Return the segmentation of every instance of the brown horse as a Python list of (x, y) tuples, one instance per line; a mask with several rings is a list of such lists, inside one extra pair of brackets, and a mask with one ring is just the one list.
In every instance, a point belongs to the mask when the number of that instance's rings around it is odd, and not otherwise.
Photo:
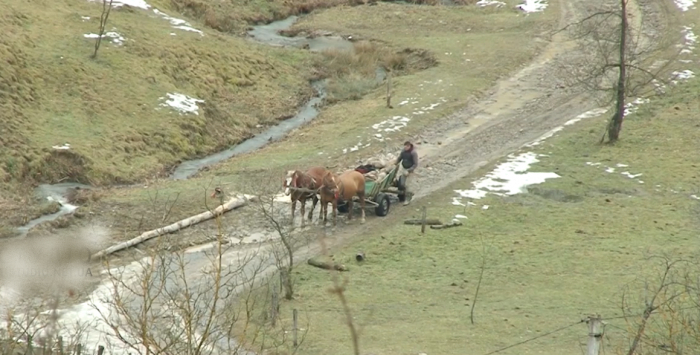
[[(298, 200), (301, 204), (301, 213), (302, 217), (301, 224), (302, 228), (306, 225), (304, 220), (306, 200), (311, 197), (313, 203), (308, 215), (309, 222), (311, 221), (314, 210), (318, 202), (318, 192), (312, 192), (308, 190), (317, 191), (320, 187), (322, 179), (327, 169), (321, 167), (314, 167), (309, 169), (306, 173), (298, 170), (292, 171), (288, 171), (286, 180), (283, 185), (285, 188), (285, 194), (290, 196), (292, 204), (291, 215), (292, 213), (292, 223), (294, 222), (296, 203)], [(304, 189), (305, 191), (295, 189)]]
[(321, 214), (323, 214), (324, 225), (327, 218), (327, 204), (330, 202), (333, 208), (333, 226), (336, 226), (337, 216), (337, 204), (339, 199), (345, 200), (348, 205), (348, 221), (352, 221), (353, 211), (353, 197), (358, 196), (361, 206), (361, 223), (365, 223), (365, 180), (364, 175), (354, 170), (343, 172), (340, 176), (336, 176), (329, 171), (324, 176), (322, 180), (322, 186), (320, 190), (321, 200)]

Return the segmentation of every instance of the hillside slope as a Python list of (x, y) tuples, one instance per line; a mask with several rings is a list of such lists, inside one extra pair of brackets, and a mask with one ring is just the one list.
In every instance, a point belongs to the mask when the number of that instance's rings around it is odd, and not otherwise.
[[(292, 114), (296, 107), (313, 93), (304, 71), (300, 69), (307, 56), (304, 52), (270, 48), (239, 38), (222, 34), (195, 23), (189, 28), (166, 15), (150, 9), (123, 6), (113, 9), (107, 25), (108, 35), (103, 41), (96, 60), (91, 58), (96, 39), (85, 37), (98, 32), (102, 6), (97, 3), (69, 0), (30, 2), (2, 0), (0, 51), (0, 96), (2, 128), (0, 158), (5, 163), (0, 169), (0, 180), (54, 182), (63, 179), (99, 184), (134, 181), (187, 156), (197, 155), (234, 143), (251, 134), (256, 125), (273, 123), (278, 118)], [(197, 113), (179, 111), (166, 104), (169, 94), (180, 94), (203, 100)]]

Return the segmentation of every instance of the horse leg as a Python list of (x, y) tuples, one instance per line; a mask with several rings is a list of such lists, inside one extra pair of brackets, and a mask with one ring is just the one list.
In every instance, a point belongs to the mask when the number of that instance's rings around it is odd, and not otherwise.
[(352, 197), (345, 203), (347, 203), (348, 209), (348, 214), (346, 222), (348, 223), (352, 221), (353, 213), (354, 206), (353, 205), (354, 203)]
[(312, 216), (318, 202), (318, 196), (314, 194), (312, 198), (312, 205), (311, 209), (308, 214), (308, 219), (310, 222), (313, 221), (313, 217)]
[(322, 197), (319, 215), (319, 222), (324, 226), (326, 225), (327, 221), (327, 207), (328, 201)]
[(293, 195), (291, 201), (292, 201), (291, 212), (291, 222), (292, 226), (294, 226), (294, 222), (296, 205), (297, 199), (293, 198), (295, 197)]
[(365, 222), (365, 196), (364, 192), (361, 192), (357, 194), (360, 199), (361, 213), (361, 224), (364, 224)]
[(305, 217), (304, 219), (305, 214), (306, 198), (304, 197), (302, 197), (300, 201), (301, 203), (301, 210), (300, 208), (301, 216), (301, 228), (304, 228), (305, 226)]
[(336, 227), (337, 221), (337, 199), (333, 199), (331, 203), (333, 210), (333, 227)]

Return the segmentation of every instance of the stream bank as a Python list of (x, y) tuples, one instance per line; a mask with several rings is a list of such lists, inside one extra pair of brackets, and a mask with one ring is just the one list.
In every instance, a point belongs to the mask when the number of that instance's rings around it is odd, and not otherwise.
[[(208, 155), (204, 157), (184, 161), (177, 165), (168, 177), (173, 180), (182, 180), (189, 179), (203, 169), (238, 155), (254, 152), (272, 142), (280, 140), (289, 132), (300, 127), (316, 118), (320, 113), (319, 107), (327, 96), (327, 80), (323, 79), (310, 82), (317, 94), (304, 105), (296, 115), (279, 123), (248, 139), (225, 150)], [(318, 52), (331, 49), (347, 51), (353, 51), (354, 47), (351, 41), (340, 36), (320, 36), (312, 38), (304, 37), (289, 37), (281, 35), (280, 31), (288, 30), (298, 20), (300, 16), (291, 16), (285, 19), (267, 24), (254, 26), (248, 33), (249, 38), (253, 41), (273, 46), (298, 48)], [(34, 189), (38, 198), (61, 203), (60, 211), (39, 217), (18, 228), (19, 235), (14, 238), (24, 238), (29, 230), (40, 224), (53, 221), (60, 217), (74, 212), (79, 207), (69, 203), (71, 191), (77, 189), (90, 189), (88, 185), (73, 183), (60, 183), (56, 184), (43, 184)], [(380, 69), (376, 70), (376, 79), (379, 83), (384, 80), (386, 73)]]

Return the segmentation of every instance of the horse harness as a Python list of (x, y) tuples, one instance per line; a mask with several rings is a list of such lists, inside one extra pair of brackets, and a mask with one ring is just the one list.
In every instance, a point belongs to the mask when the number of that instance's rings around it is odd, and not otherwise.
[(307, 198), (312, 196), (318, 194), (323, 185), (316, 189), (308, 189), (303, 187), (299, 187), (297, 183), (300, 177), (305, 178), (309, 178), (314, 187), (317, 183), (316, 179), (302, 172), (299, 172), (299, 174), (295, 174), (292, 180), (291, 184), (294, 189), (301, 190), (309, 190), (311, 191), (302, 191), (303, 194), (304, 192)]

